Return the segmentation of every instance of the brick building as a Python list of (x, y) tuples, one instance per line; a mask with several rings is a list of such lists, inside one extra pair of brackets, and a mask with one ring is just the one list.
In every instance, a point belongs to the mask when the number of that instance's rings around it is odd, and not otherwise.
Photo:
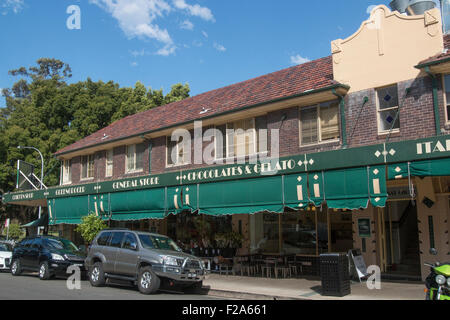
[[(450, 36), (443, 35), (439, 10), (433, 9), (422, 15), (404, 16), (382, 5), (375, 8), (357, 32), (346, 39), (332, 41), (330, 56), (212, 91), (124, 118), (97, 132), (58, 151), (56, 155), (62, 162), (60, 186), (41, 191), (17, 192), (4, 195), (7, 203), (48, 207), (49, 220), (65, 237), (76, 237), (72, 228), (87, 213), (96, 213), (112, 225), (154, 231), (168, 235), (187, 245), (210, 247), (223, 235), (233, 231), (244, 237), (239, 253), (292, 253), (303, 259), (306, 272), (314, 273), (319, 253), (361, 249), (366, 263), (379, 265), (386, 276), (399, 276), (411, 279), (423, 278), (428, 272), (422, 262), (436, 259), (427, 253), (432, 246), (440, 252), (437, 259), (446, 260), (450, 251), (448, 230), (450, 226), (450, 108), (446, 103), (450, 90)], [(191, 134), (189, 140), (170, 141), (176, 129), (184, 129)]]

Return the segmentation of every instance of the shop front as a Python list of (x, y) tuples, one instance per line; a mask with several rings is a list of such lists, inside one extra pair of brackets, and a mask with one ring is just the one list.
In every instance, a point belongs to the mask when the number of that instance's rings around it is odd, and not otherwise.
[[(80, 224), (82, 216), (94, 213), (109, 223), (111, 227), (124, 227), (161, 233), (171, 236), (186, 250), (201, 256), (229, 258), (252, 254), (271, 256), (294, 255), (301, 264), (303, 274), (319, 274), (318, 255), (328, 252), (346, 252), (351, 249), (360, 249), (367, 265), (376, 264), (385, 272), (400, 270), (402, 265), (422, 264), (429, 246), (436, 247), (443, 256), (448, 252), (448, 224), (449, 208), (447, 176), (450, 176), (450, 135), (435, 138), (385, 144), (287, 157), (254, 164), (235, 164), (218, 167), (204, 168), (74, 186), (50, 188), (45, 190), (6, 194), (3, 201), (13, 204), (34, 204), (46, 199), (50, 226)], [(395, 186), (403, 187), (404, 202), (393, 202), (388, 193)], [(436, 191), (436, 181), (441, 181), (440, 190)], [(419, 268), (423, 276), (425, 268)]]

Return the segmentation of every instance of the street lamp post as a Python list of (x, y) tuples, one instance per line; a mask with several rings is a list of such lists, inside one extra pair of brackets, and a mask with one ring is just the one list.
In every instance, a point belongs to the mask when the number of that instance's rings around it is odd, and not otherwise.
[[(44, 161), (43, 156), (39, 149), (35, 148), (36, 147), (21, 146), (17, 146), (18, 149), (30, 149), (34, 150), (38, 152), (41, 158), (41, 172), (40, 187), (41, 191), (43, 188), (43, 183), (44, 165)], [(42, 218), (41, 217), (41, 212), (42, 208), (40, 205), (39, 208), (38, 219)], [(38, 236), (40, 233), (40, 226), (38, 226)]]

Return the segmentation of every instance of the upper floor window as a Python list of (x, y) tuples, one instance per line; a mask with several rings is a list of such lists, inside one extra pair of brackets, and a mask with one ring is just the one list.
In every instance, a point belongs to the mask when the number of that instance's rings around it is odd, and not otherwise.
[(144, 157), (145, 145), (146, 144), (143, 143), (139, 144), (131, 145), (127, 146), (126, 161), (126, 171), (127, 173), (143, 171), (143, 163)]
[(166, 140), (167, 152), (166, 156), (167, 162), (167, 166), (174, 166), (188, 164), (188, 158), (189, 152), (190, 151), (186, 150), (188, 146), (189, 145), (182, 140), (178, 141), (172, 141), (172, 137), (168, 136)]
[(445, 93), (445, 97), (444, 102), (445, 100), (445, 106), (446, 122), (449, 123), (450, 121), (450, 75), (445, 75), (444, 80)]
[(71, 160), (64, 160), (62, 164), (62, 179), (61, 184), (66, 184), (71, 183)]
[(300, 108), (300, 137), (301, 145), (305, 145), (318, 143), (337, 140), (340, 138), (339, 123), (338, 119), (339, 105), (338, 101), (332, 101), (312, 106)]
[(379, 133), (389, 132), (391, 129), (397, 131), (400, 129), (400, 119), (398, 114), (399, 110), (399, 102), (397, 84), (388, 87), (380, 88), (376, 89), (376, 98), (378, 118), (378, 129)]
[(113, 149), (111, 149), (106, 151), (106, 157), (105, 172), (105, 176), (107, 177), (111, 177), (113, 174)]
[(94, 178), (94, 155), (88, 155), (86, 156), (82, 156), (81, 159), (81, 179), (89, 179)]

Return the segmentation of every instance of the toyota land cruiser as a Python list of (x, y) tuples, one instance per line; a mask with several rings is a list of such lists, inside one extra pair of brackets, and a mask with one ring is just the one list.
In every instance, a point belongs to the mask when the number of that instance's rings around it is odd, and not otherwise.
[(144, 294), (155, 293), (160, 287), (162, 282), (172, 285), (178, 285), (196, 290), (200, 290), (205, 274), (205, 269), (201, 260), (191, 255), (182, 252), (173, 240), (165, 236), (152, 233), (133, 231), (126, 229), (107, 229), (100, 232), (92, 242), (85, 264), (89, 271), (89, 280), (92, 286), (104, 286), (107, 279), (128, 280), (137, 285), (140, 292)]

